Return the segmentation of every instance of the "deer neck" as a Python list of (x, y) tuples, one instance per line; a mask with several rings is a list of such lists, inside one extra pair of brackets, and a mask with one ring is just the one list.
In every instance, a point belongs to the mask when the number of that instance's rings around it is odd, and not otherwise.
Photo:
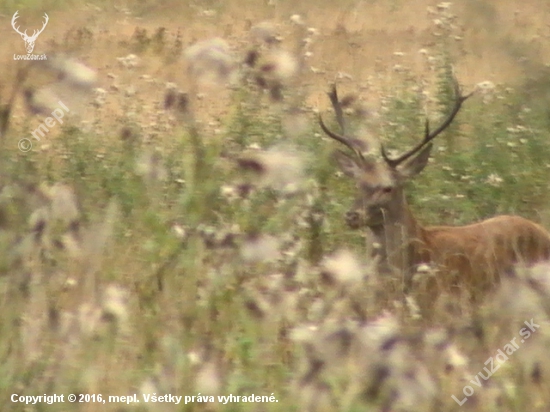
[(384, 218), (384, 223), (370, 227), (374, 236), (374, 240), (379, 246), (380, 265), (383, 272), (400, 273), (404, 275), (406, 279), (410, 279), (415, 270), (415, 266), (425, 260), (423, 255), (424, 231), (413, 215), (404, 195), (401, 190), (395, 202), (392, 203), (386, 212)]

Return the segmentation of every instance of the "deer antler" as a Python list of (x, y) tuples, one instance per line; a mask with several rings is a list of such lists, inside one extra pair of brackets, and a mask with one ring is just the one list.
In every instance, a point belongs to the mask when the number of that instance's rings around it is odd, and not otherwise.
[(449, 115), (437, 129), (430, 133), (429, 120), (426, 118), (424, 138), (417, 146), (395, 159), (390, 159), (387, 154), (383, 145), (381, 147), (381, 153), (384, 159), (389, 166), (394, 168), (418, 152), (449, 126), (459, 112), (464, 101), (470, 97), (475, 92), (472, 92), (464, 96), (461, 93), (460, 86), (455, 77), (453, 77), (455, 100), (454, 107)]
[(330, 99), (339, 125), (342, 130), (343, 135), (340, 135), (328, 129), (324, 122), (320, 113), (319, 114), (319, 122), (320, 126), (326, 135), (348, 147), (361, 161), (365, 162), (365, 160), (360, 145), (353, 139), (345, 137), (345, 125), (342, 107), (338, 98), (336, 85), (332, 85), (331, 92), (327, 93)]

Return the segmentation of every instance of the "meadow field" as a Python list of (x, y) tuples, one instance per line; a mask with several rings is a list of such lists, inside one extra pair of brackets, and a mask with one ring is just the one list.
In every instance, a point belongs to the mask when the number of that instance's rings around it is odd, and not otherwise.
[[(545, 264), (505, 274), (479, 305), (471, 305), (466, 293), (422, 294), (425, 279), (445, 275), (430, 267), (417, 274), (416, 293), (404, 297), (399, 280), (379, 274), (370, 232), (348, 228), (343, 219), (357, 192), (352, 181), (340, 173), (332, 157), (337, 144), (324, 136), (318, 124), (318, 113), (337, 129), (327, 92), (336, 83), (354, 134), (366, 141), (375, 157), (382, 142), (395, 154), (407, 150), (423, 137), (425, 119), (436, 125), (453, 103), (453, 78), (465, 93), (473, 92), (451, 127), (435, 140), (429, 165), (405, 189), (415, 216), (426, 225), (463, 225), (501, 214), (518, 214), (550, 229), (550, 4), (544, 0), (469, 0), (455, 3), (424, 0), (261, 1), (91, 0), (3, 0), (0, 4), (0, 398), (0, 411), (352, 411), (550, 411), (550, 266)], [(30, 34), (48, 20), (32, 51), (48, 60), (18, 61), (13, 55), (26, 55), (25, 42), (12, 26), (16, 10), (19, 30)], [(433, 308), (427, 315), (418, 309), (429, 302)]]

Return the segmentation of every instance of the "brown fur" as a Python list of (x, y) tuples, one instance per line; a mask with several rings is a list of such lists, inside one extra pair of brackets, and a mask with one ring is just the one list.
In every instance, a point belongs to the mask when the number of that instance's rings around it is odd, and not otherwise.
[[(367, 226), (371, 229), (376, 243), (380, 244), (380, 272), (396, 273), (403, 277), (406, 291), (411, 287), (414, 275), (421, 264), (427, 264), (438, 270), (434, 281), (427, 286), (428, 292), (436, 294), (442, 290), (450, 291), (458, 289), (466, 290), (475, 301), (500, 280), (500, 276), (518, 264), (529, 266), (541, 261), (550, 259), (550, 234), (541, 226), (522, 217), (503, 215), (465, 226), (433, 226), (423, 227), (414, 217), (406, 201), (403, 191), (404, 176), (410, 177), (423, 169), (423, 158), (428, 159), (424, 153), (404, 165), (404, 170), (393, 169), (382, 162), (378, 163), (378, 168), (358, 168), (357, 164), (347, 158), (341, 162), (342, 169), (357, 178), (360, 195), (351, 211), (347, 213), (348, 224), (355, 228)], [(385, 173), (377, 173), (381, 167), (389, 168)], [(393, 177), (388, 180), (388, 172)], [(413, 175), (406, 171), (414, 170)], [(370, 174), (366, 180), (364, 174)]]
[(516, 264), (530, 265), (550, 258), (550, 236), (540, 225), (519, 216), (502, 215), (478, 223), (457, 227), (447, 226), (417, 227), (416, 234), (413, 238), (419, 241), (411, 243), (411, 265), (416, 266), (422, 263), (437, 265), (442, 275), (437, 280), (439, 288), (448, 289), (464, 286), (475, 298), (478, 292), (485, 292), (499, 280), (501, 274), (511, 271)]
[[(356, 181), (359, 194), (354, 206), (346, 215), (347, 224), (352, 228), (369, 227), (374, 235), (374, 241), (379, 244), (380, 271), (401, 275), (406, 291), (412, 286), (414, 275), (421, 263), (436, 267), (437, 275), (427, 284), (432, 302), (440, 290), (466, 290), (475, 301), (485, 294), (499, 279), (502, 274), (513, 269), (516, 264), (532, 265), (538, 262), (550, 259), (550, 234), (538, 224), (518, 216), (498, 216), (481, 222), (459, 227), (443, 226), (424, 227), (417, 222), (408, 206), (403, 188), (404, 182), (420, 173), (427, 165), (431, 151), (433, 139), (450, 125), (464, 102), (471, 94), (464, 96), (460, 93), (459, 83), (455, 81), (455, 104), (449, 115), (435, 131), (431, 132), (427, 124), (424, 138), (417, 146), (395, 159), (390, 159), (382, 147), (383, 161), (364, 157), (362, 146), (355, 143), (354, 139), (339, 135), (329, 130), (320, 117), (320, 126), (327, 135), (351, 149), (352, 156), (340, 151), (335, 154), (342, 171)], [(329, 94), (338, 122), (344, 131), (345, 125), (341, 107), (335, 86)]]
[[(406, 293), (413, 292), (424, 315), (430, 318), (433, 314), (433, 304), (442, 291), (464, 293), (474, 302), (480, 302), (505, 273), (512, 270), (516, 264), (531, 266), (536, 263), (550, 259), (550, 234), (541, 226), (527, 219), (517, 216), (503, 215), (465, 226), (431, 226), (423, 227), (413, 216), (404, 197), (401, 185), (397, 183), (393, 188), (393, 192), (385, 199), (375, 194), (372, 189), (361, 191), (359, 198), (363, 200), (356, 203), (350, 214), (359, 214), (361, 224), (357, 224), (358, 217), (353, 217), (354, 227), (365, 226), (370, 228), (374, 236), (374, 241), (379, 244), (378, 255), (380, 259), (379, 273), (401, 278)], [(435, 269), (435, 276), (415, 277), (417, 270), (423, 263)], [(372, 214), (373, 207), (383, 209), (383, 221), (379, 222), (377, 217)], [(375, 205), (371, 205), (373, 197)]]

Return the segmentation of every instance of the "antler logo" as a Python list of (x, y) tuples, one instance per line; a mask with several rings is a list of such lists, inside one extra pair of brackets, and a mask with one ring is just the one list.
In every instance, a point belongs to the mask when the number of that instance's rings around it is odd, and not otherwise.
[(39, 30), (34, 30), (31, 36), (27, 35), (27, 30), (22, 33), (16, 25), (16, 21), (18, 17), (18, 12), (17, 10), (13, 16), (11, 23), (14, 29), (17, 33), (21, 35), (21, 36), (25, 42), (25, 46), (28, 54), (32, 53), (35, 46), (35, 42), (38, 36), (44, 29), (49, 21), (49, 17), (46, 13), (44, 14), (45, 20), (41, 29)]

